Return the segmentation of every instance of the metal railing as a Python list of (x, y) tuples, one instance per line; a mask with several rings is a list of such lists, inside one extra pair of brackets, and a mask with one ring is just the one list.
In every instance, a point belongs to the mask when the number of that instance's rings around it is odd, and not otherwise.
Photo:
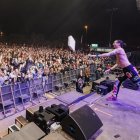
[[(23, 109), (25, 109), (25, 105), (27, 102), (31, 102), (31, 105), (34, 104), (34, 100), (38, 99), (38, 102), (40, 102), (40, 98), (44, 96), (46, 92), (50, 92), (55, 93), (58, 95), (60, 95), (62, 90), (66, 92), (66, 90), (75, 87), (75, 83), (77, 79), (77, 77), (80, 73), (82, 70), (84, 75), (84, 68), (82, 68), (80, 69), (66, 71), (63, 73), (59, 73), (50, 75), (40, 78), (33, 79), (29, 81), (24, 82), (20, 82), (13, 84), (5, 85), (0, 87), (0, 113), (5, 117), (9, 116), (7, 112), (10, 112), (8, 111), (12, 108), (16, 111), (13, 113), (20, 111), (16, 108), (20, 105), (24, 106), (23, 107)], [(95, 70), (92, 70), (91, 68), (91, 73), (90, 80), (92, 81), (96, 80), (96, 75)]]

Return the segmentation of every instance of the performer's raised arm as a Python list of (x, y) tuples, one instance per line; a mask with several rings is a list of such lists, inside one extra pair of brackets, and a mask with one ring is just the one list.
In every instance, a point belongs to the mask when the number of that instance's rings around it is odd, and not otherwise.
[(110, 52), (97, 55), (92, 55), (90, 54), (87, 56), (95, 58), (96, 57), (108, 57), (118, 54), (120, 50), (118, 49), (114, 49), (114, 50)]

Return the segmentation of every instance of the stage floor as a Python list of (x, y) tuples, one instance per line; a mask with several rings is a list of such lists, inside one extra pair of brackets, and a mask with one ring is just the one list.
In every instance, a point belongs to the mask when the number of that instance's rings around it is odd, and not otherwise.
[(106, 101), (106, 97), (110, 95), (108, 93), (108, 95), (103, 97), (95, 103), (89, 106), (97, 113), (99, 117), (102, 121), (103, 122), (103, 126), (99, 135), (97, 134), (96, 140), (136, 140), (140, 140), (140, 91), (134, 91), (129, 89), (121, 88), (117, 101), (110, 101), (112, 102)]
[[(72, 112), (84, 105), (87, 104), (96, 112), (103, 123), (103, 127), (94, 135), (92, 139), (101, 140), (140, 140), (140, 91), (135, 91), (128, 89), (124, 88), (121, 88), (118, 96), (118, 100), (116, 101), (106, 101), (106, 99), (110, 94), (105, 95), (107, 96), (101, 96), (95, 93), (95, 94), (74, 104), (70, 106), (70, 112)], [(23, 111), (18, 113), (5, 119), (1, 120), (0, 121), (0, 133), (6, 130), (7, 130), (8, 126), (9, 126), (14, 123), (16, 117), (20, 115), (21, 115), (25, 116), (25, 110)], [(54, 103), (58, 104), (62, 103), (66, 104), (60, 99), (49, 99), (42, 103), (42, 105), (47, 106), (49, 106)], [(76, 92), (75, 90), (71, 91), (66, 94), (66, 99), (71, 96), (72, 96), (73, 99), (73, 94), (77, 96), (81, 97), (81, 94)], [(61, 99), (65, 98), (64, 95), (60, 95), (64, 97)]]

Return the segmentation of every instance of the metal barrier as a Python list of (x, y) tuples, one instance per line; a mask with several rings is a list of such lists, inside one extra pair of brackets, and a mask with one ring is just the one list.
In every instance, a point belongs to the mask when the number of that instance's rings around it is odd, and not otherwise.
[[(9, 114), (11, 108), (14, 108), (16, 110), (15, 100), (13, 94), (12, 85), (6, 85), (2, 87), (1, 86), (0, 95), (1, 99), (0, 100), (0, 107), (1, 113), (5, 116), (3, 117), (7, 117), (7, 115), (8, 113), (10, 117), (11, 114)], [(14, 111), (13, 115), (15, 113)]]
[(53, 92), (58, 91), (61, 95), (61, 91), (64, 91), (65, 89), (63, 81), (63, 77), (62, 73), (56, 73), (58, 74), (54, 74), (53, 77), (52, 83), (53, 87)]
[(72, 83), (70, 75), (70, 71), (66, 71), (63, 75), (63, 81), (65, 88), (66, 89), (70, 89), (71, 91)]
[(50, 75), (45, 78), (44, 88), (44, 92), (52, 92), (53, 90), (53, 85), (52, 81), (53, 79), (53, 75)]
[(34, 79), (34, 84), (33, 82), (34, 86), (34, 93), (37, 97), (37, 98), (40, 103), (40, 97), (41, 97), (45, 94), (44, 87), (44, 83), (43, 78), (36, 78), (38, 79)]
[[(0, 113), (4, 114), (4, 116), (5, 118), (7, 113), (6, 113), (8, 109), (13, 108), (18, 111), (17, 108), (18, 105), (22, 105), (23, 107), (24, 110), (25, 108), (25, 103), (27, 102), (31, 102), (33, 105), (33, 100), (38, 99), (38, 102), (40, 102), (40, 97), (43, 97), (46, 92), (56, 92), (58, 91), (61, 95), (62, 91), (66, 91), (68, 89), (74, 88), (75, 86), (75, 82), (77, 81), (77, 77), (80, 73), (81, 69), (82, 70), (84, 75), (84, 68), (82, 68), (80, 69), (79, 69), (67, 71), (64, 74), (60, 73), (55, 74), (40, 78), (33, 79), (29, 81), (24, 82), (16, 83), (12, 85), (7, 85), (0, 87)], [(97, 79), (95, 76), (96, 76), (95, 71), (95, 67), (92, 66), (91, 69), (91, 73), (90, 80), (93, 81)]]

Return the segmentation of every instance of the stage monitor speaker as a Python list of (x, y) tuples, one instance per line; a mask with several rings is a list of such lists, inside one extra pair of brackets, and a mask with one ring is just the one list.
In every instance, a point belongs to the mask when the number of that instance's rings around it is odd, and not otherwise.
[(96, 91), (98, 94), (105, 95), (108, 93), (108, 87), (101, 85), (97, 86), (96, 87)]
[(70, 114), (63, 119), (61, 123), (62, 127), (63, 130), (75, 139), (78, 140), (87, 140), (91, 138), (97, 130), (99, 130), (102, 126), (103, 125), (101, 121), (94, 111), (88, 106), (86, 105), (82, 107)]
[(115, 80), (105, 80), (101, 82), (100, 81), (100, 85), (102, 85), (108, 87), (108, 93), (112, 91), (115, 83)]

